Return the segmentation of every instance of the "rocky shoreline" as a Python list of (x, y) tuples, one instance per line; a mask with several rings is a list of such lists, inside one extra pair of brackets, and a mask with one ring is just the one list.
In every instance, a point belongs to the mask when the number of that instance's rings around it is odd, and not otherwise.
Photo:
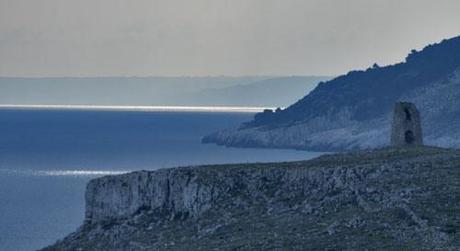
[(307, 161), (281, 163), (225, 165), (174, 168), (155, 171), (140, 171), (127, 174), (102, 177), (89, 182), (86, 194), (86, 215), (84, 223), (76, 232), (44, 250), (357, 250), (458, 250), (460, 243), (460, 151), (456, 150), (426, 147), (410, 147), (406, 148), (386, 148), (378, 150), (326, 155)]

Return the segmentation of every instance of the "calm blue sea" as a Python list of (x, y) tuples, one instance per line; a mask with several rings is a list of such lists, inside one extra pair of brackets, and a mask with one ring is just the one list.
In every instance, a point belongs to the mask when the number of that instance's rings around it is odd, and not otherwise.
[(253, 114), (244, 113), (146, 112), (44, 110), (0, 110), (0, 250), (34, 250), (50, 244), (72, 232), (81, 224), (84, 216), (84, 192), (87, 181), (98, 176), (144, 169), (149, 170), (184, 165), (248, 162), (265, 162), (308, 159), (320, 154), (316, 153), (288, 150), (252, 149), (239, 149), (200, 144), (201, 137), (216, 130), (235, 127), (251, 118)]

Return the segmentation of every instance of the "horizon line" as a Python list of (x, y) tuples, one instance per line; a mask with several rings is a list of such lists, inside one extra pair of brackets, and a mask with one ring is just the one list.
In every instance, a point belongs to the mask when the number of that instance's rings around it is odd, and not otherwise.
[(38, 79), (55, 78), (53, 79), (62, 78), (217, 78), (221, 77), (232, 78), (259, 77), (273, 78), (282, 77), (332, 77), (339, 76), (336, 74), (332, 75), (324, 74), (287, 74), (283, 75), (279, 74), (269, 75), (270, 74), (265, 75), (261, 74), (249, 75), (221, 75), (215, 74), (217, 75), (112, 75), (82, 76), (62, 75), (64, 76), (28, 76), (6, 75), (0, 75), (0, 78), (13, 78), (34, 79)]
[(0, 104), (0, 109), (12, 109), (35, 110), (80, 110), (103, 111), (132, 111), (155, 112), (217, 112), (240, 113), (253, 113), (262, 112), (267, 109), (273, 110), (277, 107), (263, 107), (241, 106), (153, 106), (141, 105), (143, 106), (127, 105), (64, 105), (60, 104), (54, 105), (22, 104)]

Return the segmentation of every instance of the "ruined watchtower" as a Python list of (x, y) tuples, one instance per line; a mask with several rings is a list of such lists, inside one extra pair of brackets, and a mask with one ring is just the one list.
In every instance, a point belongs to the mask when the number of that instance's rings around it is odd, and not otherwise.
[(413, 103), (405, 102), (397, 102), (395, 105), (394, 110), (392, 127), (391, 138), (391, 146), (412, 146), (423, 145), (423, 138), (421, 126), (421, 122), (419, 112), (416, 107)]

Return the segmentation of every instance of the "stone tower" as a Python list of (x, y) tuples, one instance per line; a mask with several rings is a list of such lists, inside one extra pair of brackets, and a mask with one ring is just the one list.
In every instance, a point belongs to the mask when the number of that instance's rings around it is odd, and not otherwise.
[(419, 112), (416, 107), (413, 103), (405, 102), (397, 102), (395, 105), (394, 110), (392, 126), (391, 139), (391, 146), (412, 146), (423, 145), (423, 138), (421, 126), (421, 122)]

